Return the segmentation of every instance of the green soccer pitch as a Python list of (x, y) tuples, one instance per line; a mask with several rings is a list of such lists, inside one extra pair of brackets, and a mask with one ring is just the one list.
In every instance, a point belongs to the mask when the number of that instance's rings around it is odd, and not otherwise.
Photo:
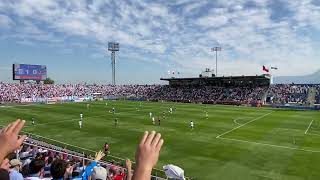
[[(90, 102), (90, 106), (87, 110), (87, 103), (72, 103), (49, 105), (39, 105), (4, 107), (0, 107), (0, 124), (4, 125), (18, 118), (27, 120), (24, 130), (52, 143), (59, 144), (71, 149), (75, 148), (79, 151), (87, 152), (101, 150), (105, 141), (110, 144), (111, 157), (129, 158), (134, 160), (134, 156), (137, 144), (144, 131), (156, 130), (161, 133), (165, 141), (157, 167), (160, 170), (164, 164), (173, 164), (181, 167), (185, 170), (186, 176), (199, 180), (225, 180), (278, 179), (285, 180), (320, 179), (320, 111), (299, 111), (264, 108), (255, 108), (232, 106), (168, 103), (121, 101), (108, 101), (107, 107), (105, 101), (99, 102)], [(79, 129), (80, 112), (83, 112), (83, 128)], [(149, 117), (149, 111), (156, 117), (156, 125), (154, 125)], [(192, 131), (190, 127), (190, 120), (196, 125)], [(34, 126), (30, 123), (33, 116), (36, 120)], [(157, 125), (157, 119), (161, 117), (161, 126)], [(114, 118), (118, 118), (118, 126), (115, 126)], [(175, 109), (172, 114), (168, 112), (170, 107)], [(112, 106), (116, 111), (114, 115), (112, 112)], [(206, 119), (206, 110), (209, 114)], [(165, 111), (165, 118), (162, 117)]]

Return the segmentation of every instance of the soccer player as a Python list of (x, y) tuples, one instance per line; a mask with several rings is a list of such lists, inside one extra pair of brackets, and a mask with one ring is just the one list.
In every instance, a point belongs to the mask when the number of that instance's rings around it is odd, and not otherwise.
[(169, 111), (172, 115), (173, 110), (171, 107), (169, 110)]
[(155, 117), (152, 117), (152, 122), (154, 126), (155, 123)]
[(118, 125), (118, 118), (116, 118), (114, 119), (115, 127), (119, 126)]
[(190, 123), (190, 127), (192, 131), (194, 128), (194, 124), (192, 120)]
[(82, 120), (79, 120), (79, 127), (81, 130), (82, 126)]
[(83, 113), (81, 111), (80, 115), (80, 119), (82, 122), (83, 118)]
[(150, 118), (152, 118), (152, 112), (149, 113)]
[(105, 154), (109, 154), (110, 152), (109, 153), (109, 148), (110, 148), (108, 143), (106, 142), (104, 145), (104, 150)]
[(209, 117), (207, 110), (206, 112), (206, 119), (208, 119), (208, 115)]
[(106, 102), (105, 105), (108, 106), (108, 102)]
[(112, 109), (112, 113), (115, 114), (115, 108), (113, 107)]
[(162, 119), (158, 118), (158, 124), (160, 127), (161, 120)]
[(89, 110), (90, 106), (89, 102), (87, 105), (87, 110)]
[(35, 119), (36, 118), (32, 117), (32, 124), (34, 127), (35, 123)]

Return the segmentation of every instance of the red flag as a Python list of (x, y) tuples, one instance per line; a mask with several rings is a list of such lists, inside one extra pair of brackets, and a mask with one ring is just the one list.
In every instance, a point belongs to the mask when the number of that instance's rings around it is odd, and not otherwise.
[(268, 73), (269, 73), (269, 69), (264, 66), (263, 65), (263, 69), (262, 70)]

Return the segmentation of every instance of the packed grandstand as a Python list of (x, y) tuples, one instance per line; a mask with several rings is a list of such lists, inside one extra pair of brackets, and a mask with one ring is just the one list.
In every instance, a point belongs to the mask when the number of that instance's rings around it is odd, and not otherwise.
[[(57, 99), (57, 101), (74, 101), (78, 99), (92, 98), (98, 96), (104, 98), (140, 98), (146, 100), (163, 100), (183, 102), (199, 102), (222, 103), (230, 102), (243, 104), (252, 103), (258, 101), (266, 101), (270, 103), (286, 104), (287, 103), (298, 103), (306, 106), (311, 100), (315, 104), (320, 104), (320, 85), (275, 84), (268, 87), (228, 87), (206, 86), (187, 86), (179, 87), (164, 85), (115, 85), (63, 84), (58, 85), (48, 84), (36, 84), (24, 83), (20, 84), (6, 83), (0, 83), (0, 103), (17, 103), (40, 102), (46, 102), (51, 99)], [(308, 99), (312, 93), (314, 94), (314, 98)]]
[[(81, 84), (44, 84), (22, 83), (0, 83), (0, 101), (2, 105), (10, 104), (43, 103), (77, 101), (88, 101), (96, 99), (127, 99), (157, 101), (161, 100), (190, 103), (200, 103), (244, 105), (271, 104), (284, 105), (293, 104), (297, 106), (307, 106), (320, 104), (320, 85), (281, 84), (277, 84), (268, 86), (199, 86), (189, 85), (185, 86), (163, 85), (113, 85)], [(113, 161), (104, 161), (98, 160), (101, 166), (100, 169), (93, 169), (92, 163), (94, 163), (93, 158), (81, 153), (62, 147), (63, 145), (54, 145), (29, 135), (29, 139), (24, 142), (19, 151), (12, 155), (10, 165), (14, 172), (21, 170), (21, 174), (18, 173), (14, 176), (24, 177), (31, 180), (33, 175), (39, 173), (43, 168), (43, 177), (51, 179), (55, 174), (55, 167), (60, 164), (64, 169), (63, 179), (85, 179), (90, 176), (93, 179), (99, 179), (101, 176), (109, 180), (121, 180), (132, 178), (128, 173), (131, 169), (131, 165), (120, 163)], [(94, 173), (88, 173), (88, 168)], [(153, 178), (158, 179), (162, 178), (158, 176)], [(18, 165), (18, 169), (14, 170)]]

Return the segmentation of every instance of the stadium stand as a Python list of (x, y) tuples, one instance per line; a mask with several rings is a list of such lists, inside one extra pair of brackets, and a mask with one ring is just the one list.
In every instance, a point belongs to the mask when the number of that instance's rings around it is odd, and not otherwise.
[(315, 102), (316, 104), (320, 104), (320, 85), (318, 85), (316, 86), (317, 94), (316, 92)]
[(311, 85), (304, 85), (284, 84), (265, 86), (226, 87), (220, 86), (185, 86), (157, 85), (119, 85), (115, 86), (109, 85), (68, 84), (54, 85), (32, 84), (25, 83), (19, 84), (0, 83), (0, 103), (22, 103), (37, 102), (48, 103), (51, 101), (75, 101), (80, 98), (83, 100), (89, 97), (93, 98), (94, 94), (98, 94), (102, 97), (109, 98), (131, 98), (129, 97), (139, 98), (143, 100), (162, 100), (184, 102), (198, 102), (224, 104), (247, 104), (262, 100), (266, 97), (269, 97), (271, 103), (283, 104), (290, 103), (296, 103), (305, 104), (308, 96), (309, 88), (313, 87), (317, 88), (316, 103), (319, 103), (319, 86)]
[(306, 102), (308, 95), (308, 91), (311, 86), (307, 85), (297, 85), (291, 84), (293, 85), (287, 84), (277, 84), (279, 85), (274, 85), (270, 86), (268, 93), (268, 96), (272, 97), (271, 102), (274, 103), (306, 103)]
[(184, 86), (180, 87), (160, 86), (154, 93), (150, 99), (159, 100), (166, 100), (182, 102), (198, 102), (215, 103), (238, 102), (243, 103), (247, 103), (253, 101), (261, 100), (263, 93), (266, 89), (258, 87), (254, 88), (238, 87), (231, 88), (217, 87), (208, 86), (198, 87), (189, 86), (189, 87)]

